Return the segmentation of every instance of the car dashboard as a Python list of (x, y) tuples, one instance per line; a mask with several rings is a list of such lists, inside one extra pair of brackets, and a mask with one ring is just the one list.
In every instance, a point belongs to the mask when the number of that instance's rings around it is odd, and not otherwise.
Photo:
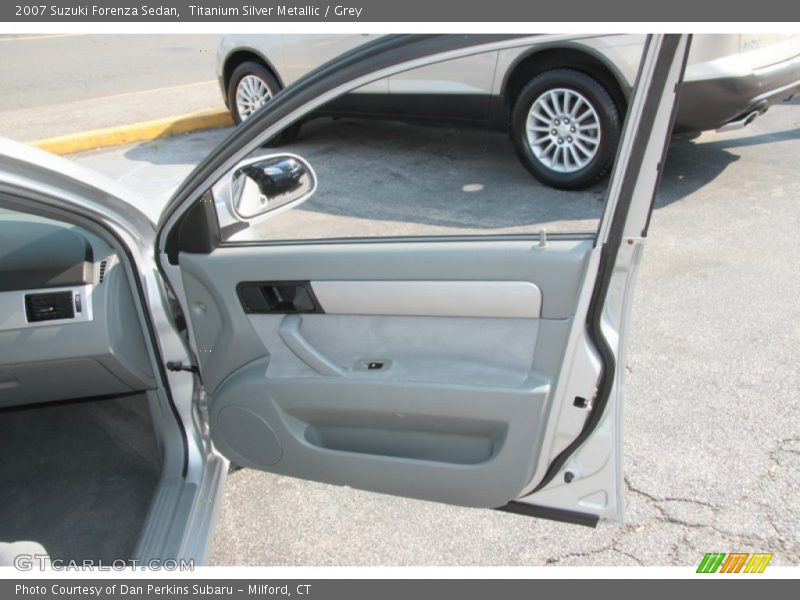
[(100, 238), (82, 228), (38, 217), (11, 213), (0, 214), (0, 408), (26, 404), (122, 394), (153, 389), (156, 384), (128, 278), (116, 252)]

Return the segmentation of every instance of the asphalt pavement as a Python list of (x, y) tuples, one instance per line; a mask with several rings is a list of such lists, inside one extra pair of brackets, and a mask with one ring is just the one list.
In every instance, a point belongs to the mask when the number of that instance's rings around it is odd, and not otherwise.
[(89, 130), (127, 124), (224, 106), (216, 79), (216, 52), (219, 35), (4, 35), (0, 36), (0, 78), (3, 92), (0, 96), (0, 135), (21, 141), (30, 141)]
[[(627, 513), (624, 525), (602, 524), (595, 530), (486, 510), (467, 509), (380, 495), (247, 470), (236, 471), (228, 478), (211, 558), (215, 565), (696, 565), (706, 551), (774, 552), (773, 564), (800, 564), (800, 374), (796, 356), (800, 341), (800, 281), (797, 254), (800, 243), (800, 100), (777, 106), (747, 129), (671, 144), (635, 294), (627, 370), (624, 444)], [(421, 215), (414, 226), (444, 231), (484, 221), (500, 228), (528, 227), (569, 228), (571, 222), (586, 226), (597, 213), (603, 186), (573, 195), (554, 192), (526, 178), (502, 135), (488, 140), (479, 157), (472, 132), (435, 133), (393, 124), (358, 122), (321, 122), (305, 130), (292, 149), (312, 160), (329, 193), (306, 207), (302, 218), (343, 230), (366, 224), (380, 233), (402, 226), (409, 213)], [(221, 130), (75, 156), (80, 161), (139, 189), (159, 206), (198, 160), (229, 133)], [(453, 202), (451, 219), (436, 195), (409, 197), (407, 214), (392, 212), (395, 201), (378, 208), (350, 203), (344, 211), (335, 211), (337, 190), (348, 188), (343, 200), (380, 189), (391, 198), (393, 173), (408, 174), (407, 165), (454, 164), (468, 156), (472, 168), (435, 189)], [(388, 134), (395, 135), (400, 163), (358, 187), (353, 171), (338, 166), (374, 168)], [(463, 201), (464, 184), (481, 183), (482, 191)], [(435, 207), (426, 213), (425, 198)]]

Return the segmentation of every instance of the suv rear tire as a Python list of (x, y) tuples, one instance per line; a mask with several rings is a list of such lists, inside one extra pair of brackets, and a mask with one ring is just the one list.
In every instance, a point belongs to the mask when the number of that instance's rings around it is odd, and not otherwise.
[(542, 183), (559, 189), (574, 190), (589, 187), (603, 178), (612, 167), (620, 137), (621, 123), (619, 112), (610, 94), (598, 81), (583, 72), (572, 69), (561, 68), (547, 71), (536, 76), (522, 89), (515, 101), (511, 116), (510, 134), (518, 155), (524, 166)]

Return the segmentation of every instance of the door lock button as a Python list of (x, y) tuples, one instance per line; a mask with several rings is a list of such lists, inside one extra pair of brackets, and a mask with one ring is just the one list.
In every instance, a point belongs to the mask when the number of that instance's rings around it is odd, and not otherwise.
[(364, 359), (358, 360), (354, 366), (354, 371), (385, 371), (392, 365), (392, 360), (379, 358), (380, 359)]

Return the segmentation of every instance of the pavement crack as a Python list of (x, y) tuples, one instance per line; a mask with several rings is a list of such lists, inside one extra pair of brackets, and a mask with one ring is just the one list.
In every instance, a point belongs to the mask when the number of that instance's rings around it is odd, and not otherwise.
[(687, 546), (688, 542), (688, 530), (684, 528), (679, 539), (674, 542), (670, 547), (668, 555), (668, 560), (667, 564), (674, 565), (678, 564), (678, 560), (680, 556), (681, 549)]
[(609, 551), (615, 550), (613, 543), (609, 543), (597, 549), (584, 552), (572, 552), (557, 557), (545, 559), (545, 565), (555, 565), (565, 560), (573, 558), (586, 558)]
[(660, 504), (666, 501), (678, 501), (691, 503), (709, 508), (716, 513), (721, 509), (713, 504), (701, 501), (676, 497), (669, 497), (659, 498), (632, 485), (630, 481), (626, 476), (625, 481), (628, 490), (643, 497), (650, 506), (656, 510), (658, 514), (656, 520), (683, 528), (685, 533), (682, 538), (673, 548), (671, 552), (677, 553), (680, 544), (685, 544), (689, 530), (703, 530), (712, 531), (724, 538), (736, 542), (743, 541), (747, 543), (758, 544), (763, 543), (764, 539), (751, 535), (731, 532), (720, 528), (710, 523), (692, 523), (671, 515), (668, 510)]
[(643, 561), (634, 555), (626, 551), (620, 549), (617, 545), (617, 543), (613, 543), (611, 549), (616, 552), (625, 556), (635, 561), (640, 567), (645, 565), (644, 561)]
[(549, 558), (545, 561), (545, 565), (556, 565), (562, 561), (574, 558), (588, 558), (606, 552), (615, 552), (632, 560), (639, 566), (645, 566), (645, 562), (630, 552), (620, 549), (619, 545), (622, 540), (613, 540), (599, 548), (585, 552), (575, 552), (569, 553), (553, 558)]
[(700, 500), (690, 498), (675, 496), (658, 497), (634, 486), (626, 475), (624, 481), (626, 486), (630, 491), (643, 497), (661, 513), (666, 514), (666, 510), (659, 504), (663, 502), (684, 502), (706, 507), (716, 511), (720, 510), (718, 506), (714, 504)]

